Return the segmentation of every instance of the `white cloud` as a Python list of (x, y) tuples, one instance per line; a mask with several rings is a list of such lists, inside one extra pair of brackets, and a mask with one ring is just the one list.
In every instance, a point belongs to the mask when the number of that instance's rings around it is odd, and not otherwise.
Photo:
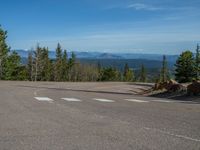
[(132, 8), (136, 10), (143, 10), (152, 11), (161, 10), (164, 8), (158, 7), (153, 6), (140, 3), (133, 3), (135, 4), (131, 4), (126, 7), (128, 8)]
[(124, 4), (126, 5), (122, 4), (118, 5), (117, 4), (105, 7), (107, 8), (105, 9), (115, 9), (119, 8), (124, 9), (133, 9), (139, 11), (156, 11), (161, 10), (176, 11), (180, 12), (181, 11), (193, 11), (197, 9), (193, 6), (175, 6), (177, 7), (173, 6), (164, 6), (158, 5), (160, 6), (156, 5), (143, 3), (132, 3), (130, 4)]

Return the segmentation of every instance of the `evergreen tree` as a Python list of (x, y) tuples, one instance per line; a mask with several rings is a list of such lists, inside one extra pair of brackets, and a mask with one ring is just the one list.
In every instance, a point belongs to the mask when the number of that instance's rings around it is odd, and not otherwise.
[(120, 73), (117, 69), (110, 67), (106, 68), (103, 68), (102, 70), (102, 74), (101, 81), (120, 81), (121, 79), (121, 74)]
[(129, 82), (133, 81), (134, 79), (134, 74), (133, 70), (130, 69), (127, 63), (126, 63), (124, 69), (124, 71), (123, 75), (124, 81)]
[(129, 69), (127, 73), (126, 72), (125, 81), (130, 82), (134, 81), (134, 71), (130, 69)]
[(27, 69), (28, 73), (28, 79), (31, 81), (33, 81), (33, 66), (34, 68), (33, 63), (33, 51), (31, 50), (30, 52), (29, 50), (28, 57)]
[(124, 78), (125, 78), (129, 70), (129, 67), (127, 63), (126, 63), (124, 67), (124, 73), (123, 74)]
[(75, 65), (76, 60), (76, 56), (74, 52), (72, 52), (71, 57), (69, 60), (68, 65), (69, 72), (68, 73), (68, 78), (70, 81), (74, 81), (75, 76), (76, 72), (76, 63)]
[(162, 67), (161, 72), (161, 82), (166, 82), (169, 78), (168, 70), (167, 66), (167, 62), (166, 57), (167, 56), (163, 55)]
[(41, 71), (41, 80), (44, 81), (50, 81), (52, 77), (52, 66), (51, 62), (49, 58), (49, 52), (48, 48), (43, 47), (45, 48), (42, 49), (42, 53), (41, 56), (42, 54), (41, 58), (42, 56), (41, 64), (42, 62), (41, 67), (42, 70)]
[(7, 36), (7, 31), (4, 31), (1, 27), (0, 25), (0, 79), (4, 79), (5, 77), (6, 59), (7, 61), (8, 54), (10, 50), (10, 49), (6, 42)]
[(41, 76), (42, 72), (41, 74), (42, 70), (42, 49), (39, 45), (39, 43), (36, 48), (36, 51), (34, 51), (34, 58), (33, 62), (34, 68), (33, 66), (34, 70), (34, 80), (37, 81), (41, 81)]
[(140, 76), (140, 82), (146, 82), (147, 80), (147, 75), (146, 70), (144, 64), (141, 65)]
[(200, 80), (200, 47), (197, 43), (196, 56), (195, 65), (196, 79), (199, 80)]
[(54, 75), (55, 81), (62, 81), (62, 72), (63, 74), (62, 69), (63, 69), (62, 66), (62, 49), (60, 44), (58, 43), (56, 50), (56, 56), (55, 67), (54, 71), (55, 69), (55, 74)]
[(196, 77), (195, 72), (195, 63), (193, 55), (191, 51), (186, 51), (181, 54), (176, 62), (175, 67), (176, 65), (176, 69), (175, 72), (176, 70), (175, 76), (177, 81), (181, 83), (188, 82), (190, 82)]
[(76, 60), (76, 56), (74, 52), (72, 52), (71, 57), (69, 60), (69, 68), (71, 69), (74, 65)]
[(102, 67), (100, 61), (98, 61), (97, 68), (98, 73), (98, 77), (97, 81), (101, 81), (102, 73)]
[(6, 61), (5, 75), (5, 79), (8, 80), (17, 80), (18, 78), (18, 76), (19, 70), (18, 70), (20, 66), (20, 56), (16, 53), (18, 52), (13, 51), (11, 55), (9, 55)]
[(54, 74), (53, 70), (54, 68), (53, 64), (53, 60), (49, 59), (48, 62), (48, 66), (47, 73), (48, 71), (47, 76), (47, 81), (54, 81)]
[(29, 76), (28, 71), (26, 66), (20, 65), (17, 70), (18, 70), (17, 80), (22, 80), (20, 81), (29, 80)]
[(63, 81), (67, 81), (68, 79), (68, 59), (67, 61), (68, 55), (67, 57), (67, 52), (65, 49), (64, 52), (62, 59), (62, 79)]

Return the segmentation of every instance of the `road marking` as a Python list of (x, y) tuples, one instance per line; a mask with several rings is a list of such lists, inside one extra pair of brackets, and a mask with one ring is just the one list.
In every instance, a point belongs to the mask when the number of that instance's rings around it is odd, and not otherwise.
[(140, 100), (134, 99), (124, 99), (127, 101), (133, 102), (144, 103), (148, 103), (149, 101)]
[(47, 97), (35, 97), (35, 99), (37, 99), (39, 101), (44, 101), (53, 102), (53, 100)]
[(179, 138), (181, 138), (187, 140), (198, 142), (200, 142), (200, 139), (197, 139), (182, 135), (180, 135), (168, 132), (169, 131), (164, 131), (159, 129), (155, 129), (146, 127), (144, 129), (148, 130), (152, 130), (168, 135), (173, 136)]
[(102, 102), (116, 102), (114, 100), (104, 99), (94, 98), (94, 100)]
[(74, 98), (62, 98), (60, 99), (65, 100), (71, 102), (78, 102), (82, 101), (82, 100)]
[(173, 101), (163, 100), (151, 100), (154, 102), (158, 102), (169, 103), (173, 103)]

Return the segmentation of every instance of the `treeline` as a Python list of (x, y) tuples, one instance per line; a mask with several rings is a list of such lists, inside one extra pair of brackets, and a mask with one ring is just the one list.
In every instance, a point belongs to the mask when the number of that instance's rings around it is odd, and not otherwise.
[[(67, 56), (67, 51), (62, 49), (60, 44), (58, 44), (56, 50), (56, 59), (49, 59), (49, 51), (47, 47), (41, 47), (38, 45), (35, 50), (29, 51), (27, 64), (25, 65), (20, 63), (21, 58), (15, 51), (10, 54), (8, 46), (6, 52), (2, 58), (4, 58), (3, 61), (6, 64), (1, 66), (2, 70), (1, 75), (1, 80), (19, 80), (40, 81), (58, 81), (56, 82), (65, 81), (70, 81), (74, 82), (81, 81), (129, 81), (131, 82), (136, 80), (134, 75), (134, 71), (129, 68), (128, 64), (125, 65), (123, 74), (117, 69), (113, 67), (101, 67), (101, 64), (82, 64), (76, 59), (76, 55), (72, 52), (70, 56)], [(142, 66), (141, 79), (142, 81), (146, 81), (146, 74), (144, 66)]]
[(27, 70), (28, 76), (28, 80), (33, 81), (74, 81), (72, 82), (81, 81), (96, 81), (99, 77), (98, 70), (96, 66), (92, 65), (84, 65), (79, 63), (76, 59), (76, 55), (72, 52), (70, 57), (67, 56), (67, 51), (62, 49), (60, 44), (58, 44), (56, 50), (56, 58), (54, 59), (50, 59), (48, 54), (49, 54), (48, 48), (46, 47), (41, 47), (38, 45), (35, 51), (30, 51), (28, 57)]
[(57, 45), (56, 52), (56, 59), (49, 59), (49, 52), (48, 47), (40, 47), (38, 44), (36, 48), (37, 49), (29, 51), (28, 57), (28, 61), (26, 65), (21, 64), (21, 58), (15, 51), (10, 53), (10, 47), (7, 45), (6, 40), (7, 36), (7, 32), (0, 28), (0, 80), (18, 80), (41, 81), (71, 81), (73, 82), (80, 81), (134, 81), (139, 80), (143, 82), (147, 80), (146, 70), (142, 64), (141, 68), (141, 72), (137, 79), (135, 78), (134, 70), (129, 68), (128, 63), (124, 67), (123, 73), (114, 67), (101, 67), (101, 63), (95, 64), (81, 64), (76, 58), (75, 54), (72, 52), (70, 56), (67, 56), (67, 51), (62, 49), (60, 44)]
[(195, 79), (195, 80), (199, 80), (200, 70), (200, 60), (199, 47), (198, 45), (195, 56), (191, 51), (186, 51), (181, 54), (176, 63), (175, 68), (175, 74), (173, 75), (168, 68), (167, 60), (165, 56), (163, 56), (162, 66), (158, 75), (152, 78), (148, 73), (144, 65), (142, 64), (138, 72), (136, 74), (133, 68), (129, 68), (128, 64), (125, 64), (123, 71), (119, 71), (116, 67), (102, 67), (100, 63), (96, 64), (87, 64), (81, 63), (76, 59), (76, 55), (72, 52), (69, 57), (66, 50), (62, 48), (60, 44), (57, 45), (56, 52), (56, 59), (50, 59), (48, 47), (42, 47), (38, 45), (35, 50), (29, 51), (27, 64), (25, 65), (21, 64), (21, 58), (15, 51), (10, 53), (10, 47), (6, 44), (7, 32), (0, 27), (0, 80), (18, 80), (41, 81), (70, 81), (74, 82), (81, 81), (122, 81), (131, 82), (135, 81), (142, 82), (164, 82), (170, 79), (175, 77), (176, 80), (180, 82), (190, 82)]

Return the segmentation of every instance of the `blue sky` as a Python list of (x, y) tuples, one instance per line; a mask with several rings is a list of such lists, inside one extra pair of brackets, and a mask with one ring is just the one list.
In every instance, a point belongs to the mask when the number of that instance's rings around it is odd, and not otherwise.
[(189, 49), (194, 51), (197, 42), (200, 42), (200, 0), (114, 0), (76, 0), (72, 1), (64, 0), (7, 0), (2, 2), (1, 1), (0, 18), (0, 23), (4, 29), (8, 30), (8, 42), (12, 49), (27, 49), (34, 48), (38, 42), (42, 46), (48, 46), (50, 50), (54, 50), (58, 42), (66, 49), (70, 51), (90, 51), (113, 52), (146, 53), (177, 54), (184, 50)]

